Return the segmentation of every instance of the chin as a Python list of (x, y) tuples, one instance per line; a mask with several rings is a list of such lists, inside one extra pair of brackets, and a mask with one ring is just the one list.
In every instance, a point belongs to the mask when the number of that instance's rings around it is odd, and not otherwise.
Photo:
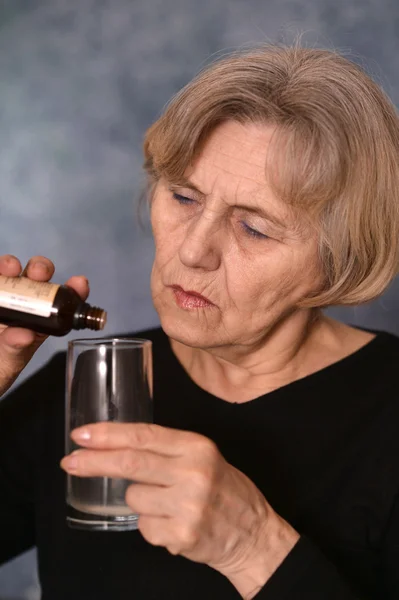
[(161, 326), (167, 336), (187, 346), (201, 348), (207, 347), (212, 344), (212, 340), (210, 340), (210, 336), (207, 332), (200, 328), (199, 324), (190, 324), (170, 315), (160, 316)]
[(219, 346), (221, 341), (220, 337), (220, 320), (221, 316), (218, 309), (211, 309), (210, 313), (204, 314), (203, 309), (190, 311), (184, 310), (175, 305), (171, 294), (159, 293), (153, 293), (153, 303), (156, 311), (157, 311), (162, 328), (168, 337), (190, 347), (203, 348), (207, 348)]
[(172, 311), (158, 311), (160, 322), (163, 330), (168, 337), (190, 347), (201, 348), (207, 348), (219, 345), (218, 341), (217, 328), (210, 329), (209, 325), (205, 325), (202, 321), (193, 315), (177, 315)]

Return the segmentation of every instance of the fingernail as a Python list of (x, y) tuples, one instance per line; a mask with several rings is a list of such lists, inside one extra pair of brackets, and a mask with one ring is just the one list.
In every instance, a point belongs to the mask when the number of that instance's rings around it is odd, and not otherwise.
[(91, 435), (90, 431), (86, 428), (77, 428), (79, 429), (75, 429), (72, 433), (75, 440), (87, 441), (91, 439)]
[(47, 271), (49, 271), (49, 265), (46, 263), (42, 261), (35, 261), (34, 265), (32, 266), (39, 266), (43, 268)]
[(85, 281), (86, 284), (89, 285), (89, 281), (87, 277), (83, 275), (79, 275), (75, 276)]
[(74, 452), (68, 456), (64, 457), (62, 461), (63, 465), (64, 468), (68, 470), (76, 470), (78, 466), (78, 451)]
[(9, 254), (11, 255), (8, 255), (3, 258), (3, 262), (6, 262), (6, 264), (15, 263), (13, 262), (18, 261), (17, 257), (14, 257), (16, 256)]

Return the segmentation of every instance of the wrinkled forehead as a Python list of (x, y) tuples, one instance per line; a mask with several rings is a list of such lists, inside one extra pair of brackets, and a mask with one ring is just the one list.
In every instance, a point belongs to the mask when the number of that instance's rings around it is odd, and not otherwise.
[(267, 165), (271, 148), (271, 141), (275, 128), (250, 124), (246, 125), (236, 122), (225, 122), (217, 127), (207, 138), (192, 164), (186, 169), (185, 176), (190, 179), (200, 179), (203, 185), (210, 187), (206, 190), (201, 190), (206, 194), (212, 194), (212, 187), (224, 187), (229, 191), (235, 190), (245, 192), (270, 194), (271, 190), (267, 180)]
[(277, 197), (270, 184), (268, 174), (273, 167), (273, 154), (274, 150), (272, 140), (275, 131), (275, 127), (251, 124), (245, 125), (235, 122), (226, 122), (214, 130), (207, 138), (192, 164), (188, 166), (181, 182), (183, 186), (196, 190), (205, 196), (221, 200), (229, 206), (244, 204), (254, 210), (267, 211), (269, 215), (274, 215), (276, 220), (284, 223), (291, 229), (298, 226), (298, 216), (297, 211)]

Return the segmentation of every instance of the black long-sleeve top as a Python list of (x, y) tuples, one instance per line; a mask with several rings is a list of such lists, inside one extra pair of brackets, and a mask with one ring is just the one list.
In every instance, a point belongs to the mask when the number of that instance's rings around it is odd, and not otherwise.
[[(197, 432), (213, 439), (226, 459), (252, 479), (274, 509), (302, 535), (294, 548), (258, 594), (255, 600), (399, 600), (399, 339), (389, 333), (380, 333), (364, 347), (339, 362), (249, 402), (228, 403), (204, 391), (190, 379), (172, 352), (167, 338), (160, 328), (139, 334), (153, 340), (155, 423)], [(65, 474), (58, 466), (64, 452), (65, 355), (61, 352), (0, 402), (0, 562), (6, 561), (34, 545), (38, 548), (39, 572), (44, 600), (180, 600), (235, 599), (241, 597), (228, 580), (211, 568), (168, 553), (166, 549), (150, 546), (138, 532), (91, 532), (69, 529), (65, 520)]]

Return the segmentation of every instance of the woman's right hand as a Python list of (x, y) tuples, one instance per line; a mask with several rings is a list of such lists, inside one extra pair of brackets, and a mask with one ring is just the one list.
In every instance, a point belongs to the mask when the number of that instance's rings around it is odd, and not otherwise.
[[(36, 351), (48, 336), (34, 332), (28, 329), (7, 326), (0, 324), (0, 396), (6, 392), (30, 360)], [(37, 281), (48, 282), (52, 277), (55, 270), (54, 264), (47, 258), (40, 256), (35, 256), (30, 259), (23, 272), (24, 276)], [(0, 275), (14, 277), (21, 275), (22, 266), (19, 260), (11, 255), (2, 255), (0, 259)], [(85, 301), (89, 293), (89, 285), (87, 279), (82, 276), (73, 276), (65, 283), (73, 288)]]

